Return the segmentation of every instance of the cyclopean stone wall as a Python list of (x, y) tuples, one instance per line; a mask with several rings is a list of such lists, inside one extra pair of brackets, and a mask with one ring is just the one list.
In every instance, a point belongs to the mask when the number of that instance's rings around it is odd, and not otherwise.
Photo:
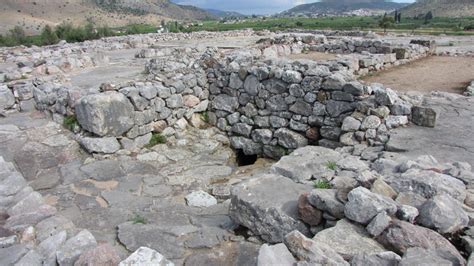
[[(99, 88), (86, 90), (68, 85), (38, 79), (12, 82), (0, 87), (0, 93), (4, 96), (0, 102), (1, 109), (38, 110), (50, 112), (58, 123), (66, 116), (76, 116), (79, 126), (73, 129), (78, 135), (79, 140), (90, 153), (114, 153), (121, 149), (132, 150), (143, 148), (150, 140), (153, 132), (159, 132), (169, 137), (190, 124), (195, 125), (202, 123), (201, 116), (231, 136), (231, 146), (248, 154), (256, 154), (274, 158), (278, 158), (299, 147), (312, 144), (330, 147), (364, 144), (370, 146), (383, 146), (388, 140), (388, 129), (408, 123), (412, 105), (409, 98), (402, 100), (396, 93), (379, 85), (364, 86), (354, 78), (364, 69), (377, 71), (386, 65), (400, 63), (395, 54), (373, 54), (367, 53), (344, 55), (333, 60), (317, 61), (283, 59), (287, 53), (300, 53), (313, 45), (320, 45), (328, 42), (325, 36), (313, 35), (285, 35), (272, 39), (263, 39), (253, 47), (228, 51), (220, 51), (214, 48), (171, 48), (162, 49), (148, 48), (137, 53), (137, 57), (151, 57), (144, 69), (148, 75), (145, 81), (119, 84), (104, 84)], [(426, 56), (426, 49), (414, 43), (411, 47), (417, 47), (411, 55)], [(267, 59), (270, 53), (278, 59)]]
[(208, 70), (208, 74), (211, 105), (209, 115), (211, 123), (229, 134), (232, 147), (243, 150), (246, 155), (259, 154), (269, 157), (278, 158), (300, 147), (311, 144), (329, 147), (366, 143), (371, 146), (383, 146), (388, 140), (388, 129), (406, 124), (411, 111), (411, 104), (399, 98), (395, 92), (380, 85), (366, 86), (355, 80), (348, 66), (336, 61), (323, 63), (274, 60), (246, 65), (231, 62), (226, 66), (220, 65)]

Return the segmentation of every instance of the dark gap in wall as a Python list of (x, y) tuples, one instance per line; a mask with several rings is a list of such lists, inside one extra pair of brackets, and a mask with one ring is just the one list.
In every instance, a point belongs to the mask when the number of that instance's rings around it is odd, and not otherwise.
[(258, 157), (257, 155), (246, 155), (241, 149), (237, 149), (236, 152), (236, 158), (237, 164), (238, 166), (242, 166), (253, 165), (256, 161)]

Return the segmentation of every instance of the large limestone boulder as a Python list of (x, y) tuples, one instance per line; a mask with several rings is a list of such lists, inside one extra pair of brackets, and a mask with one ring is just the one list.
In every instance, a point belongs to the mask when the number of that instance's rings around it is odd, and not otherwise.
[(391, 224), (391, 225), (376, 239), (387, 248), (399, 254), (405, 254), (408, 249), (416, 247), (441, 251), (452, 261), (457, 261), (456, 265), (465, 265), (465, 260), (454, 246), (446, 239), (435, 231), (403, 221), (395, 220)]
[(433, 199), (427, 200), (420, 208), (419, 218), (417, 219), (418, 223), (426, 227), (434, 229), (443, 234), (450, 233), (454, 233), (468, 226), (469, 221), (469, 217), (463, 209), (460, 203), (448, 195), (441, 194), (432, 198)]
[(174, 266), (174, 263), (166, 259), (163, 255), (156, 251), (152, 249), (145, 247), (140, 247), (140, 248), (136, 250), (133, 254), (123, 261), (119, 263), (119, 266), (145, 265), (155, 265), (170, 266)]
[(465, 201), (466, 195), (466, 187), (464, 183), (458, 179), (448, 175), (429, 170), (423, 170), (411, 169), (400, 176), (387, 176), (387, 182), (397, 193), (408, 192), (412, 192), (426, 198), (431, 198), (440, 194), (446, 194), (461, 202)]
[(309, 180), (313, 177), (318, 177), (323, 176), (324, 173), (332, 170), (327, 166), (331, 163), (335, 163), (343, 157), (339, 153), (331, 149), (315, 146), (307, 146), (298, 149), (289, 155), (281, 158), (280, 161), (272, 166), (272, 170), (276, 173), (292, 179), (297, 182), (303, 182)]
[(266, 241), (272, 243), (278, 243), (283, 241), (285, 235), (293, 230), (297, 230), (307, 235), (309, 232), (305, 224), (299, 219), (297, 201), (300, 194), (311, 191), (311, 187), (307, 185), (298, 184), (287, 178), (276, 174), (265, 174), (253, 178), (242, 183), (232, 189), (232, 198), (229, 210), (229, 214), (234, 221), (250, 229), (254, 234), (259, 236)]
[(362, 226), (352, 223), (346, 219), (344, 219), (337, 222), (336, 226), (326, 229), (320, 232), (312, 239), (318, 243), (318, 244), (323, 243), (330, 247), (340, 255), (346, 259), (351, 259), (356, 255), (364, 253), (369, 255), (381, 253), (386, 251), (385, 248), (372, 238)]
[(133, 127), (134, 123), (133, 119), (134, 111), (134, 107), (130, 102), (123, 94), (115, 92), (107, 92), (105, 93), (90, 95), (82, 97), (76, 105), (75, 108), (77, 119), (82, 128), (99, 136), (120, 136)]
[(294, 231), (286, 235), (285, 239), (285, 243), (288, 248), (298, 260), (308, 262), (308, 265), (350, 265), (342, 257), (329, 246), (324, 243), (320, 243), (312, 240), (306, 237), (298, 231)]
[(362, 224), (367, 224), (378, 214), (384, 211), (391, 215), (395, 214), (397, 210), (397, 206), (395, 202), (390, 198), (374, 193), (363, 187), (358, 187), (350, 192), (348, 195), (348, 202), (345, 206), (344, 212), (347, 218)]
[(0, 111), (10, 108), (15, 104), (15, 98), (13, 94), (10, 89), (6, 86), (0, 86)]
[(282, 243), (278, 244), (272, 245), (265, 244), (261, 246), (258, 256), (258, 266), (271, 266), (275, 265), (290, 266), (294, 265), (297, 262), (286, 246)]

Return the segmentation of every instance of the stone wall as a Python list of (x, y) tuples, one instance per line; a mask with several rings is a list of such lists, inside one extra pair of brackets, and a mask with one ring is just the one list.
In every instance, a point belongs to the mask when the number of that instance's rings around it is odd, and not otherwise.
[[(281, 54), (300, 53), (312, 46), (332, 44), (323, 35), (293, 34), (261, 40), (253, 47), (228, 51), (220, 51), (215, 48), (200, 49), (196, 48), (147, 48), (137, 53), (137, 57), (151, 58), (144, 68), (148, 76), (145, 81), (120, 84), (104, 84), (99, 88), (86, 90), (62, 84), (33, 80), (14, 82), (0, 88), (0, 93), (5, 96), (0, 103), (2, 109), (18, 109), (22, 111), (40, 110), (50, 112), (56, 121), (61, 122), (64, 116), (75, 116), (80, 126), (73, 130), (82, 138), (87, 138), (87, 142), (81, 142), (90, 152), (113, 153), (122, 148), (129, 150), (140, 149), (150, 141), (153, 132), (159, 132), (169, 137), (189, 124), (198, 124), (201, 120), (198, 114), (209, 111), (206, 116), (212, 124), (229, 134), (234, 148), (243, 150), (245, 154), (255, 154), (278, 158), (299, 147), (312, 144), (330, 147), (364, 144), (370, 146), (383, 146), (388, 140), (388, 129), (408, 123), (413, 103), (401, 98), (394, 92), (379, 85), (364, 86), (356, 80), (356, 76), (408, 61), (428, 53), (416, 43), (403, 50), (411, 51), (409, 59), (399, 60), (396, 53), (376, 54), (365, 52), (341, 56), (333, 60), (319, 61), (298, 60), (294, 61), (280, 58)], [(101, 138), (106, 138), (107, 149), (97, 148)], [(375, 40), (368, 45), (375, 47), (379, 41)]]
[(411, 104), (399, 98), (395, 92), (380, 85), (366, 86), (355, 80), (348, 66), (336, 61), (323, 63), (290, 61), (272, 61), (264, 63), (256, 63), (245, 66), (232, 62), (226, 66), (208, 69), (208, 78), (210, 83), (211, 103), (209, 116), (213, 124), (229, 134), (232, 146), (237, 149), (242, 149), (246, 155), (261, 154), (273, 158), (278, 158), (297, 148), (310, 144), (331, 147), (337, 147), (343, 145), (355, 145), (364, 142), (371, 146), (383, 146), (388, 140), (388, 129), (408, 123), (408, 116), (411, 112)]

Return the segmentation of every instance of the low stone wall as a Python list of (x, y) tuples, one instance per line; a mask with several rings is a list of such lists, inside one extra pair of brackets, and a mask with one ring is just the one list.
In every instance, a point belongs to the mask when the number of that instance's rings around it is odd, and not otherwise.
[[(297, 148), (310, 144), (315, 144), (328, 147), (337, 147), (343, 145), (355, 145), (365, 141), (372, 146), (381, 146), (388, 141), (388, 129), (408, 123), (408, 116), (411, 112), (411, 105), (398, 97), (396, 93), (381, 86), (368, 87), (355, 80), (347, 66), (336, 62), (331, 64), (323, 63), (282, 62), (275, 61), (267, 64), (262, 63), (246, 66), (231, 63), (226, 67), (208, 69), (208, 78), (210, 82), (211, 104), (209, 116), (212, 123), (222, 130), (228, 132), (233, 148), (244, 150), (244, 154), (262, 154), (268, 157), (278, 158)], [(348, 116), (355, 125), (348, 126)]]

